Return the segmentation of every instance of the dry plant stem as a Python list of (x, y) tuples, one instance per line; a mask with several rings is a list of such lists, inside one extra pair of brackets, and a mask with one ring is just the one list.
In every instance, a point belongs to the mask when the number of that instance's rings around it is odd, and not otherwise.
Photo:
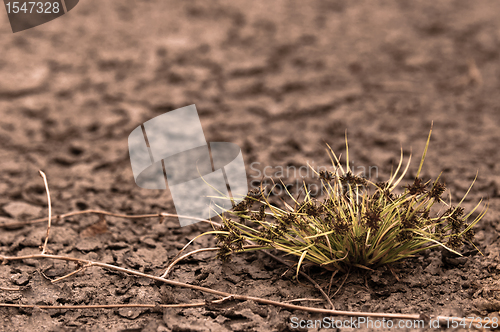
[(283, 302), (286, 303), (301, 302), (303, 301), (316, 302), (320, 302), (324, 300), (320, 299), (306, 298), (305, 298), (299, 298), (301, 299), (297, 299), (285, 301)]
[(341, 284), (336, 291), (332, 296), (332, 297), (336, 297), (334, 296), (337, 295), (337, 294), (341, 289), (346, 281), (349, 275), (349, 273), (347, 273), (344, 279)]
[(89, 265), (85, 265), (74, 271), (68, 274), (61, 277), (57, 278), (53, 280), (50, 281), (53, 283), (55, 283), (67, 278), (82, 271), (87, 268), (91, 266)]
[[(175, 265), (177, 263), (183, 259), (197, 253), (201, 252), (212, 251), (216, 251), (220, 248), (200, 248), (202, 249), (195, 250), (185, 254), (177, 258), (169, 264), (165, 272), (160, 276), (165, 279), (169, 274), (171, 270)], [(318, 289), (323, 296), (331, 307), (332, 310), (335, 310), (334, 304), (332, 302), (330, 298), (316, 282), (308, 275), (304, 272), (300, 270), (300, 274), (310, 281), (316, 289)], [(278, 257), (273, 255), (266, 251), (262, 251), (267, 255), (279, 262), (291, 268), (292, 265)], [(247, 240), (248, 245), (243, 248), (261, 247), (252, 242)]]
[(189, 284), (167, 279), (112, 265), (93, 261), (66, 256), (46, 254), (35, 254), (31, 255), (19, 256), (16, 257), (0, 255), (0, 258), (5, 262), (28, 259), (52, 259), (79, 262), (84, 265), (93, 266), (114, 270), (128, 274), (147, 278), (163, 282), (169, 285), (174, 286), (187, 288), (224, 297), (228, 297), (240, 301), (252, 301), (263, 304), (272, 305), (292, 310), (296, 310), (333, 315), (360, 317), (398, 318), (401, 319), (421, 319), (421, 315), (413, 314), (375, 313), (332, 310), (289, 304), (251, 296), (238, 295)]
[(5, 291), (21, 291), (22, 289), (18, 287), (6, 287), (0, 286), (0, 290)]
[(176, 308), (199, 307), (206, 306), (210, 304), (219, 304), (231, 299), (231, 297), (226, 297), (221, 299), (208, 302), (187, 303), (183, 304), (117, 304), (95, 305), (62, 305), (58, 306), (40, 305), (16, 304), (0, 303), (0, 307), (30, 308), (34, 308), (37, 307), (41, 309), (69, 310), (84, 309), (103, 309), (126, 308)]
[(330, 293), (333, 280), (334, 276), (338, 273), (338, 270), (335, 270), (332, 274), (330, 280), (327, 294), (328, 294), (329, 297), (330, 295)]
[(218, 248), (200, 248), (202, 249), (198, 249), (185, 254), (179, 257), (173, 261), (169, 264), (166, 270), (161, 276), (161, 278), (167, 278), (172, 268), (180, 261), (194, 254), (196, 254), (202, 252), (213, 251), (217, 251), (220, 249)]
[(48, 206), (48, 223), (46, 237), (43, 246), (42, 251), (43, 255), (46, 251), (47, 245), (49, 237), (51, 225), (51, 201), (49, 189), (46, 176), (44, 172), (40, 170), (39, 169), (39, 173), (42, 178), (43, 178), (45, 189), (46, 189)]
[[(134, 215), (130, 215), (114, 213), (106, 211), (89, 209), (90, 210), (76, 211), (70, 212), (65, 214), (55, 215), (50, 218), (60, 220), (77, 215), (94, 214), (111, 216), (121, 218), (130, 219), (134, 219), (162, 217), (177, 217), (186, 218), (215, 225), (219, 224), (205, 219), (204, 219), (187, 216), (180, 215), (167, 213), (164, 212), (152, 214)], [(16, 227), (40, 223), (48, 221), (48, 217), (27, 221), (23, 221), (10, 223), (0, 223), (0, 227)]]
[[(170, 263), (165, 271), (161, 276), (163, 278), (167, 278), (170, 273), (175, 265), (182, 260), (190, 256), (198, 253), (212, 251), (216, 251), (220, 250), (220, 248), (214, 247), (212, 248), (203, 248), (191, 251), (179, 257), (178, 257)], [(247, 245), (249, 246), (244, 246), (243, 249), (256, 248), (261, 246), (255, 245)]]

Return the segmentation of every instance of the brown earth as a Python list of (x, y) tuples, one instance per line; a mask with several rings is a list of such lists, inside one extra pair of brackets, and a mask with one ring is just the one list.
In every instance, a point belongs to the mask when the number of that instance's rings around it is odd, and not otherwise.
[[(339, 153), (344, 152), (344, 133), (347, 128), (354, 167), (377, 166), (380, 180), (387, 179), (399, 156), (400, 146), (420, 157), (432, 120), (435, 126), (423, 176), (435, 178), (441, 172), (456, 203), (479, 171), (478, 181), (464, 203), (469, 210), (482, 198), (489, 198), (489, 212), (477, 227), (476, 244), (485, 257), (467, 249), (465, 258), (451, 258), (435, 249), (393, 267), (399, 281), (385, 268), (373, 273), (352, 272), (332, 301), (339, 310), (439, 315), (499, 317), (500, 301), (498, 282), (499, 263), (500, 159), (498, 152), (500, 115), (500, 2), (494, 1), (205, 1), (83, 1), (65, 16), (44, 25), (12, 35), (5, 13), (0, 15), (0, 215), (3, 223), (46, 216), (47, 203), (39, 168), (47, 173), (56, 215), (75, 210), (98, 209), (131, 214), (176, 212), (168, 191), (142, 190), (133, 181), (126, 138), (136, 126), (157, 115), (192, 103), (197, 106), (207, 141), (230, 141), (242, 147), (249, 180), (261, 180), (257, 169), (300, 166), (310, 163), (328, 165), (325, 141)], [(53, 311), (55, 310), (0, 308), (0, 331), (291, 331), (291, 317), (321, 320), (322, 316), (245, 302), (230, 302), (219, 307), (159, 310), (135, 309)], [(215, 297), (192, 290), (176, 288), (94, 267), (53, 285), (41, 273), (52, 279), (76, 269), (73, 263), (25, 260), (0, 267), (0, 287), (29, 286), (24, 292), (0, 292), (1, 302), (46, 305), (137, 303), (182, 303)], [(211, 228), (203, 223), (180, 228), (175, 218), (159, 225), (157, 218), (133, 221), (109, 217), (97, 227), (88, 228), (100, 219), (89, 214), (54, 223), (49, 242), (50, 252), (102, 261), (157, 275), (188, 240)], [(202, 253), (184, 262), (171, 274), (173, 279), (225, 291), (283, 301), (300, 298), (322, 298), (314, 289), (296, 282), (286, 268), (259, 252), (238, 254), (229, 265), (213, 260), (213, 253)], [(45, 234), (44, 223), (0, 231), (0, 254), (9, 255), (37, 254)], [(308, 271), (326, 289), (330, 274)], [(193, 249), (215, 244), (208, 236), (192, 245)], [(345, 276), (339, 274), (334, 279), (332, 295)], [(416, 160), (406, 180), (415, 175)], [(323, 307), (322, 302), (304, 304)]]

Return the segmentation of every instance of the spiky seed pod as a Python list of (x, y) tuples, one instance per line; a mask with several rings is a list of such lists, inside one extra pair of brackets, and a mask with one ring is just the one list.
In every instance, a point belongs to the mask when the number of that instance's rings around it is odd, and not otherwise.
[(413, 184), (406, 187), (408, 190), (410, 195), (418, 195), (427, 192), (426, 185), (421, 178), (417, 177), (416, 177)]
[(391, 201), (392, 201), (398, 197), (395, 195), (387, 189), (388, 190), (384, 190), (383, 194), (385, 199)]
[(223, 234), (219, 233), (217, 234), (215, 234), (216, 242), (217, 244), (225, 242), (225, 240), (227, 236), (227, 234)]
[(375, 185), (377, 188), (376, 192), (372, 195), (372, 199), (374, 200), (378, 200), (382, 196), (386, 198), (390, 195), (392, 195), (390, 192), (390, 187), (388, 183), (386, 182), (377, 182)]
[(436, 182), (433, 186), (429, 192), (429, 197), (438, 200), (444, 192), (446, 190), (446, 186), (444, 183), (440, 182)]
[(290, 225), (295, 222), (296, 222), (297, 218), (295, 214), (291, 213), (288, 213), (286, 216), (281, 219), (284, 224), (289, 226)]
[(462, 227), (464, 224), (465, 223), (463, 219), (451, 219), (450, 221), (451, 227), (453, 232), (458, 233), (459, 233), (462, 228)]
[(245, 198), (245, 200), (253, 204), (256, 201), (261, 199), (262, 197), (262, 193), (260, 189), (259, 188), (255, 188), (255, 189), (250, 190)]
[(230, 244), (229, 246), (232, 251), (236, 252), (243, 251), (244, 240), (243, 237), (238, 237), (238, 238), (233, 240)]
[(246, 211), (248, 209), (249, 201), (248, 201), (245, 199), (243, 200), (233, 207), (233, 211), (238, 212)]
[(316, 212), (318, 215), (319, 217), (319, 215), (324, 213), (325, 211), (325, 210), (324, 206), (320, 204), (321, 205), (317, 205), (316, 208)]
[(330, 171), (321, 170), (319, 173), (319, 175), (320, 179), (321, 179), (328, 182), (333, 180), (335, 177), (334, 173)]
[(448, 239), (447, 243), (446, 245), (450, 248), (454, 250), (457, 250), (461, 248), (463, 244), (461, 237), (456, 234), (452, 234)]
[(378, 187), (381, 191), (388, 189), (389, 189), (389, 184), (386, 182), (381, 181), (383, 182), (378, 182), (375, 184), (377, 188)]
[(339, 179), (342, 184), (346, 183), (350, 183), (354, 182), (354, 176), (351, 171), (348, 172), (340, 176)]
[(231, 250), (228, 246), (224, 245), (223, 247), (222, 245), (217, 253), (216, 258), (221, 260), (223, 262), (229, 262), (231, 259)]
[(368, 184), (367, 180), (359, 176), (355, 175), (350, 171), (339, 177), (339, 179), (342, 184), (353, 185), (361, 185), (365, 186)]
[(310, 216), (315, 217), (319, 217), (323, 212), (323, 206), (321, 205), (317, 205), (312, 201), (308, 201), (310, 202), (304, 202), (304, 203), (299, 210), (304, 213)]
[(367, 226), (375, 231), (379, 230), (379, 225), (381, 218), (381, 208), (377, 206), (368, 209), (365, 213), (363, 217), (364, 222)]
[[(228, 235), (229, 234), (222, 233), (218, 233), (214, 235), (218, 244), (224, 242)], [(228, 229), (226, 225), (222, 225), (220, 226), (216, 226), (214, 227), (216, 231), (229, 232), (229, 227)]]
[[(470, 229), (464, 233), (463, 238), (465, 240), (469, 242), (472, 242), (474, 238), (475, 234), (475, 232), (472, 228)], [(466, 225), (467, 228), (470, 225)]]
[(239, 233), (239, 229), (238, 232), (232, 232), (226, 236), (225, 240), (227, 244), (229, 244), (237, 240), (241, 239), (241, 235)]
[(261, 205), (259, 209), (259, 212), (253, 214), (253, 219), (257, 221), (265, 221), (266, 217), (265, 211), (266, 205)]
[(285, 234), (288, 230), (288, 229), (287, 225), (283, 224), (279, 224), (275, 229), (276, 234), (277, 232), (278, 238), (281, 238), (285, 236)]
[(445, 213), (445, 215), (448, 215), (450, 219), (458, 219), (463, 216), (464, 210), (464, 208), (462, 207), (454, 208), (456, 207), (450, 207)]
[(234, 226), (231, 230), (233, 235), (239, 237), (241, 236), (241, 230), (239, 228), (235, 227)]
[(368, 181), (364, 178), (359, 176), (356, 177), (357, 181), (356, 179), (356, 184), (359, 185), (366, 187), (368, 185)]
[(236, 226), (234, 221), (230, 218), (224, 218), (223, 222), (225, 227), (228, 231), (232, 232), (236, 230), (238, 230), (239, 231), (237, 226)]
[(347, 233), (350, 229), (350, 223), (339, 216), (338, 215), (334, 217), (335, 221), (334, 228), (335, 232), (341, 235), (343, 235)]
[(405, 230), (404, 230), (400, 232), (397, 237), (398, 241), (403, 242), (405, 242), (412, 239), (414, 235), (413, 232)]
[(403, 228), (407, 229), (414, 228), (418, 227), (418, 216), (417, 218), (416, 214), (412, 213), (410, 217), (403, 217), (401, 221), (401, 224)]
[(229, 229), (226, 224), (222, 224), (224, 225), (216, 226), (218, 225), (214, 226), (214, 228), (217, 232), (218, 231), (229, 231)]
[(444, 215), (447, 216), (452, 229), (454, 232), (458, 232), (462, 227), (465, 223), (465, 222), (462, 217), (463, 215), (464, 209), (461, 207), (456, 208), (452, 207), (450, 207), (445, 213)]

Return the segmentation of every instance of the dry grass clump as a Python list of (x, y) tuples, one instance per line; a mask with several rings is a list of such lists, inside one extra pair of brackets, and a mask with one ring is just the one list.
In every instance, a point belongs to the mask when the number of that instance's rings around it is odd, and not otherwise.
[[(431, 129), (414, 182), (404, 186), (399, 185), (409, 168), (411, 157), (402, 172), (403, 152), (397, 169), (388, 181), (376, 183), (354, 174), (349, 167), (348, 148), (346, 155), (346, 168), (342, 166), (338, 158), (329, 146), (329, 152), (335, 171), (321, 171), (316, 173), (320, 179), (324, 194), (322, 199), (312, 198), (305, 183), (305, 197), (301, 200), (294, 198), (287, 190), (292, 206), (283, 200), (283, 208), (271, 204), (264, 188), (252, 191), (230, 211), (222, 214), (222, 226), (208, 233), (216, 234), (218, 250), (218, 258), (228, 260), (233, 252), (267, 249), (275, 249), (298, 257), (297, 272), (303, 263), (311, 263), (330, 270), (346, 271), (353, 267), (368, 269), (397, 262), (424, 250), (440, 246), (456, 254), (466, 241), (472, 244), (474, 235), (473, 226), (486, 214), (486, 207), (471, 221), (471, 215), (481, 205), (481, 201), (467, 214), (461, 205), (473, 184), (459, 203), (453, 206), (441, 198), (446, 188), (444, 183), (439, 180), (439, 176), (434, 180), (423, 180), (420, 175), (430, 140)], [(259, 245), (243, 247), (247, 240)]]

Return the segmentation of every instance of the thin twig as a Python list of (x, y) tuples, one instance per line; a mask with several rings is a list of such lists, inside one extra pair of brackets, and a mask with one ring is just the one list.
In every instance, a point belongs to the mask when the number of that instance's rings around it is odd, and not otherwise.
[(78, 269), (64, 276), (57, 278), (53, 280), (50, 281), (53, 283), (55, 283), (67, 278), (84, 270), (90, 266), (91, 265), (85, 265), (83, 266), (82, 266)]
[(174, 265), (180, 261), (192, 255), (197, 253), (211, 251), (216, 251), (221, 249), (219, 248), (200, 248), (202, 249), (198, 249), (185, 254), (180, 257), (179, 257), (170, 263), (165, 271), (161, 276), (163, 278), (169, 277), (168, 276), (169, 274)]
[(348, 277), (349, 273), (348, 271), (344, 279), (341, 284), (336, 291), (332, 296), (333, 297), (335, 297), (339, 291), (340, 291)]
[(114, 304), (92, 305), (52, 305), (54, 306), (46, 305), (15, 304), (5, 303), (0, 303), (0, 307), (30, 308), (34, 308), (37, 307), (41, 309), (45, 309), (49, 310), (53, 309), (58, 310), (65, 310), (88, 309), (103, 309), (126, 308), (176, 308), (199, 307), (206, 306), (209, 304), (219, 304), (228, 300), (231, 297), (226, 297), (221, 299), (208, 302), (185, 303), (181, 304)]
[[(92, 214), (104, 215), (128, 219), (140, 219), (144, 218), (165, 217), (170, 217), (185, 218), (202, 222), (217, 226), (220, 226), (220, 224), (209, 220), (193, 217), (162, 212), (153, 214), (131, 215), (115, 213), (99, 210), (89, 209), (87, 210), (79, 211), (75, 211), (64, 214), (56, 215), (52, 216), (52, 219), (61, 220), (70, 217), (79, 215)], [(7, 228), (12, 227), (16, 227), (40, 223), (48, 221), (48, 216), (43, 218), (35, 219), (36, 220), (14, 222), (6, 223), (0, 223), (0, 227)]]
[(393, 276), (394, 276), (399, 283), (400, 280), (399, 278), (393, 269), (389, 264), (388, 267)]
[(104, 263), (66, 256), (47, 254), (32, 254), (34, 255), (14, 256), (6, 256), (0, 255), (0, 258), (5, 262), (28, 259), (52, 259), (79, 262), (85, 265), (100, 267), (117, 271), (132, 275), (148, 278), (153, 280), (160, 281), (172, 286), (188, 288), (225, 297), (229, 297), (235, 300), (244, 301), (253, 301), (258, 303), (277, 306), (291, 310), (296, 310), (333, 315), (360, 317), (396, 318), (403, 319), (421, 319), (421, 316), (417, 314), (378, 313), (362, 312), (344, 311), (318, 308), (295, 305), (256, 297), (233, 294), (208, 288), (167, 279), (147, 274), (141, 272)]
[(39, 169), (39, 173), (43, 180), (46, 191), (47, 196), (48, 208), (48, 223), (46, 237), (43, 246), (42, 250), (42, 254), (45, 254), (49, 237), (51, 225), (51, 213), (52, 215), (51, 206), (51, 201), (49, 189), (46, 176), (44, 172), (40, 170)]
[[(212, 248), (203, 248), (191, 251), (177, 258), (170, 263), (165, 271), (161, 276), (163, 278), (167, 278), (174, 266), (180, 261), (194, 254), (196, 254), (202, 252), (213, 251), (217, 251), (221, 249), (219, 248), (214, 247)], [(257, 245), (249, 245), (247, 246), (243, 246), (243, 249), (247, 249), (257, 247), (261, 247)]]
[(324, 300), (320, 299), (304, 298), (301, 298), (297, 299), (285, 301), (282, 303), (287, 303), (300, 302), (304, 301), (315, 302), (320, 302)]
[(328, 293), (328, 297), (330, 294), (331, 288), (334, 276), (338, 273), (339, 270), (335, 270), (332, 274), (330, 280), (327, 295)]
[(45, 273), (46, 270), (51, 269), (49, 268), (45, 269), (45, 270), (40, 269), (42, 268), (37, 268), (37, 270), (41, 275), (43, 278), (49, 281), (52, 281), (52, 279), (48, 277)]
[(6, 287), (0, 286), (0, 290), (5, 291), (21, 291), (22, 289), (23, 288), (17, 287)]

